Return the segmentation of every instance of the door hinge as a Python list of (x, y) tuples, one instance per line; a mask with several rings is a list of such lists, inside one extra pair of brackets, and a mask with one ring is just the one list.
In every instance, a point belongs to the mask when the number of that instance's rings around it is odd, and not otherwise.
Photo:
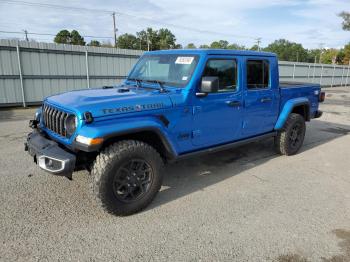
[(192, 133), (192, 138), (200, 137), (201, 133), (201, 130), (193, 130)]
[(202, 109), (202, 107), (200, 106), (194, 106), (193, 109), (193, 115), (197, 114), (195, 113), (200, 113)]

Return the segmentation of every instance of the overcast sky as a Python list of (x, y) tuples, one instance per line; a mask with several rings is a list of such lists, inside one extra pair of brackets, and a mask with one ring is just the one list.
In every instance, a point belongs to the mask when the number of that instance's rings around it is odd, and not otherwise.
[[(12, 0), (0, 0), (0, 31), (20, 31), (25, 29), (30, 32), (55, 34), (62, 29), (77, 29), (82, 35), (113, 36), (112, 19), (111, 14), (100, 12), (95, 12), (33, 6), (23, 3), (27, 2), (45, 3), (84, 8), (109, 10), (123, 13), (117, 15), (118, 34), (133, 33), (147, 27), (159, 28), (167, 27), (176, 35), (178, 42), (184, 45), (191, 42), (197, 45), (223, 39), (250, 47), (254, 44), (256, 38), (261, 36), (263, 47), (276, 39), (283, 38), (303, 44), (307, 48), (317, 48), (322, 43), (327, 47), (339, 48), (350, 41), (350, 32), (343, 31), (341, 27), (341, 19), (336, 15), (342, 11), (350, 11), (350, 0), (217, 0), (213, 1), (191, 0), (109, 0), (102, 1), (94, 0), (47, 1), (41, 0), (24, 0), (16, 4), (9, 4)], [(54, 37), (48, 36), (37, 36), (31, 35), (30, 38), (49, 42)], [(0, 38), (9, 37), (23, 37), (23, 35), (13, 35), (0, 33)], [(153, 21), (144, 18), (152, 19)]]

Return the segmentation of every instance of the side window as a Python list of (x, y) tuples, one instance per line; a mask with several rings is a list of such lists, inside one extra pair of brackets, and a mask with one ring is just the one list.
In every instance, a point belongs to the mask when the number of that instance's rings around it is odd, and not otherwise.
[(217, 76), (219, 79), (219, 92), (232, 91), (236, 90), (237, 78), (237, 64), (235, 60), (231, 59), (230, 60), (226, 59), (210, 59), (207, 63), (204, 71), (203, 76)]
[(269, 66), (269, 62), (265, 60), (248, 60), (247, 63), (246, 71), (247, 75), (247, 85), (248, 89), (259, 89), (268, 88), (269, 86), (270, 73)]

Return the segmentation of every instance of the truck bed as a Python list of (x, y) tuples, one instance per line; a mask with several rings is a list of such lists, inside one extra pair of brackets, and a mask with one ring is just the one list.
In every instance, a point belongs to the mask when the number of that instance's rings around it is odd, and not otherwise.
[(297, 82), (287, 81), (282, 81), (279, 83), (279, 87), (282, 88), (295, 88), (308, 87), (318, 85), (315, 83)]
[(321, 89), (319, 84), (317, 83), (313, 83), (291, 82), (280, 82), (280, 111), (282, 110), (286, 102), (287, 102), (293, 99), (303, 98), (307, 98), (309, 102), (310, 106), (310, 116), (314, 116), (318, 108), (318, 103), (319, 103), (317, 94), (319, 93)]

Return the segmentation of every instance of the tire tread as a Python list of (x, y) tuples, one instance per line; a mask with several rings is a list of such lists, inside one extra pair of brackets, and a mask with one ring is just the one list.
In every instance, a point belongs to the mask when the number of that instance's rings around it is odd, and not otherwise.
[[(150, 145), (141, 141), (135, 140), (124, 140), (112, 144), (101, 151), (94, 162), (90, 177), (90, 187), (95, 197), (96, 203), (109, 213), (116, 215), (129, 215), (137, 212), (144, 208), (152, 201), (154, 197), (148, 197), (146, 202), (144, 202), (138, 209), (129, 209), (122, 206), (118, 206), (111, 202), (106, 196), (104, 185), (107, 185), (108, 174), (117, 162), (121, 160), (126, 154), (134, 153), (137, 151), (141, 151), (145, 154), (150, 155), (160, 167), (158, 172), (161, 174), (160, 168), (163, 166), (163, 162), (159, 153)], [(161, 178), (159, 184), (158, 182), (155, 189), (158, 192), (161, 186)]]
[(295, 122), (300, 121), (302, 121), (304, 126), (304, 135), (305, 133), (305, 122), (304, 118), (300, 114), (292, 113), (291, 113), (287, 119), (285, 124), (281, 131), (280, 130), (275, 138), (275, 148), (277, 152), (283, 155), (294, 155), (299, 149), (295, 152), (293, 152), (289, 150), (288, 137), (288, 133), (289, 129), (293, 126)]

